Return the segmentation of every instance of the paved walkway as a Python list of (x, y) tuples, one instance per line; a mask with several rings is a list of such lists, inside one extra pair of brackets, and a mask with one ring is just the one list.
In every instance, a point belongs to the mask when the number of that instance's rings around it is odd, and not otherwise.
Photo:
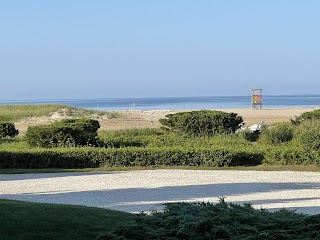
[(219, 197), (225, 197), (226, 202), (234, 202), (241, 203), (250, 202), (255, 208), (266, 208), (272, 210), (276, 210), (283, 207), (309, 214), (320, 214), (320, 173), (310, 172), (276, 171), (228, 171), (198, 170), (147, 170), (143, 171), (111, 172), (65, 173), (31, 174), (0, 174), (0, 198), (37, 202), (81, 205), (107, 208), (129, 212), (138, 212), (162, 209), (161, 203), (181, 201), (188, 202), (193, 201), (218, 202)]

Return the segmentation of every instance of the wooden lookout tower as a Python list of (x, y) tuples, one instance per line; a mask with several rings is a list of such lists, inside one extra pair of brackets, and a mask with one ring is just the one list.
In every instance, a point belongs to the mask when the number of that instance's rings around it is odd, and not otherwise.
[(252, 109), (262, 109), (262, 93), (263, 89), (259, 88), (254, 88), (256, 89), (252, 89), (252, 95), (251, 99)]

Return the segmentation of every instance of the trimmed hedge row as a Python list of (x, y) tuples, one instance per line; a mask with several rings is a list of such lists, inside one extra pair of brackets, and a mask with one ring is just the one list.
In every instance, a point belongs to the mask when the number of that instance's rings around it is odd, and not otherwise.
[(280, 146), (274, 146), (264, 150), (264, 158), (263, 163), (269, 164), (286, 165), (316, 164), (320, 164), (320, 152), (318, 151), (307, 151), (302, 147), (304, 146), (292, 145), (282, 145)]
[(133, 148), (111, 149), (102, 149), (86, 147), (84, 148), (67, 148), (45, 149), (33, 149), (21, 151), (17, 150), (11, 151), (0, 151), (0, 168), (89, 168), (93, 168), (103, 166), (109, 167), (118, 166), (126, 167), (131, 166), (176, 166), (180, 165), (189, 166), (238, 166), (257, 165), (261, 164), (263, 158), (263, 154), (256, 151), (241, 151), (233, 149), (193, 149), (171, 148)]

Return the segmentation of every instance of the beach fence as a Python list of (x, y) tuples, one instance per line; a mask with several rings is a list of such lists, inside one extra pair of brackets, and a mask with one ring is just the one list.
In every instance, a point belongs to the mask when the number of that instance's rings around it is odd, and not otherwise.
[(133, 103), (129, 105), (129, 111), (135, 111), (136, 110), (136, 106), (135, 103)]
[(136, 107), (135, 103), (131, 103), (133, 104), (130, 104), (128, 110), (129, 116), (130, 118), (134, 118), (134, 116), (136, 112)]

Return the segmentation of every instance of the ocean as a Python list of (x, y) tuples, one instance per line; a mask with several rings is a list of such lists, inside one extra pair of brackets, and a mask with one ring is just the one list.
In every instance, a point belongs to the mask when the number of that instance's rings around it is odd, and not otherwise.
[[(247, 108), (251, 108), (251, 96), (210, 96), (208, 97), (158, 97), (136, 98), (111, 98), (89, 99), (58, 99), (36, 100), (0, 100), (0, 104), (66, 104), (74, 107), (81, 108), (107, 111), (124, 110), (175, 110), (222, 109)], [(269, 95), (263, 96), (263, 108), (297, 108), (306, 107), (311, 108), (320, 106), (320, 95)]]

